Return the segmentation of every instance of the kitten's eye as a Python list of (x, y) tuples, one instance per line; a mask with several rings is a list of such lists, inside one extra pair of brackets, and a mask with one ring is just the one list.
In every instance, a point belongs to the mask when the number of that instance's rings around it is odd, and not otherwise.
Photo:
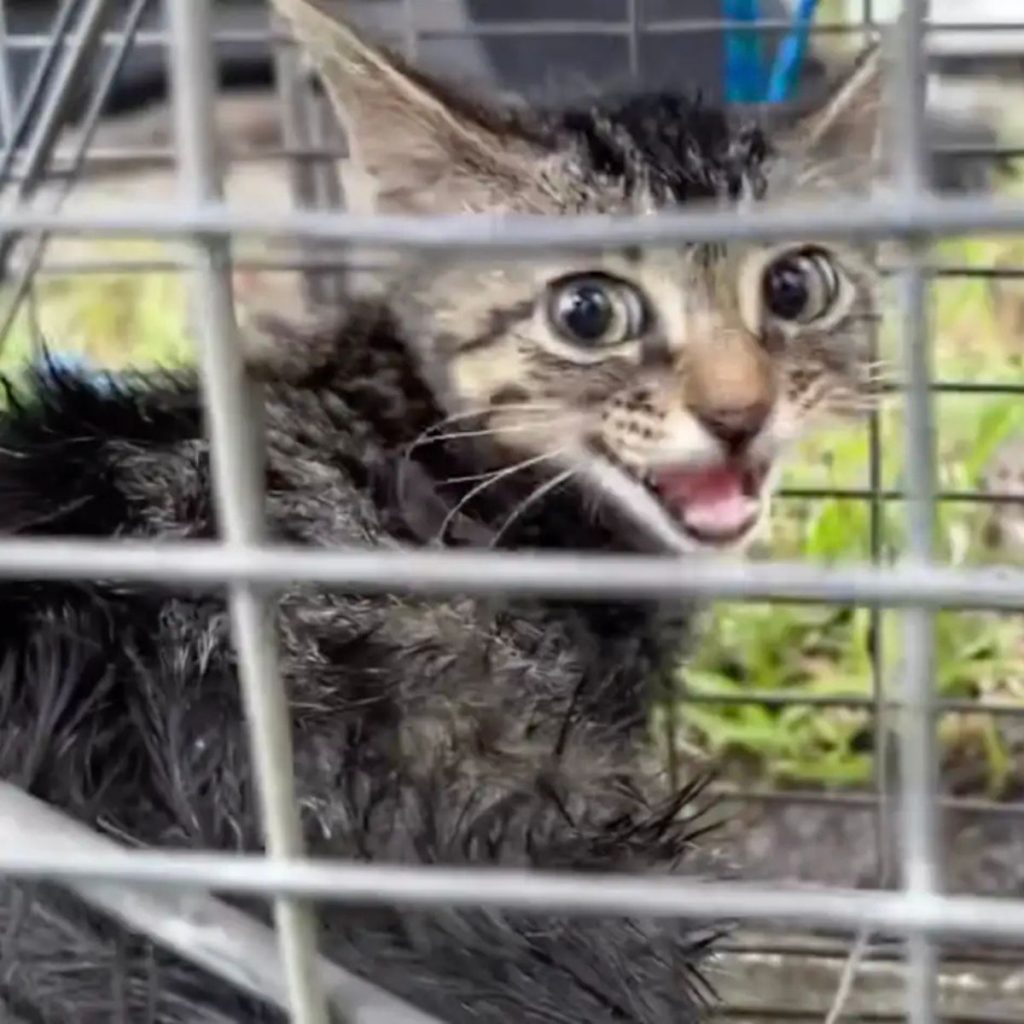
[(820, 249), (804, 249), (779, 256), (766, 267), (762, 279), (762, 296), (765, 307), (776, 319), (802, 324), (808, 324), (826, 315), (832, 308), (839, 296), (840, 288), (839, 275), (829, 255)]
[(564, 338), (579, 346), (590, 347), (620, 344), (640, 337), (646, 329), (647, 316), (644, 299), (636, 289), (624, 282), (596, 275), (590, 275), (565, 279), (553, 285), (548, 296), (547, 314), (555, 330)]

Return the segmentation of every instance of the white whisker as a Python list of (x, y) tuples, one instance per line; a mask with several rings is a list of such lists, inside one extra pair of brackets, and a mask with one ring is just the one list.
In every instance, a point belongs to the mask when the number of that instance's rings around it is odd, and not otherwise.
[(515, 508), (505, 521), (491, 543), (491, 548), (496, 547), (510, 528), (521, 516), (526, 510), (546, 495), (572, 478), (576, 473), (576, 469), (572, 468), (564, 471), (537, 487), (522, 501)]
[(817, 379), (800, 395), (796, 405), (797, 411), (802, 414), (807, 414), (816, 406), (821, 402), (829, 386), (823, 379)]
[(539, 463), (556, 457), (564, 453), (568, 449), (564, 447), (559, 449), (530, 458), (491, 474), (480, 484), (468, 492), (447, 514), (438, 531), (435, 540), (442, 541), (451, 523), (460, 510), (468, 503), (490, 486), (516, 473)]
[[(487, 409), (480, 409), (457, 414), (444, 418), (422, 432), (404, 451), (398, 469), (399, 487), (412, 463), (412, 455), (418, 449), (427, 445), (462, 438), (482, 437), (508, 431), (525, 431), (539, 427), (547, 427), (556, 426), (564, 417), (552, 417), (536, 420), (527, 424), (519, 424), (507, 427), (465, 431), (451, 431), (441, 435), (430, 436), (431, 431), (479, 416), (485, 415), (493, 410)], [(554, 404), (526, 403), (504, 405), (500, 408), (535, 411), (546, 411), (560, 408)], [(491, 476), (489, 472), (460, 477), (453, 477), (439, 482), (438, 486), (449, 484), (469, 482)]]
[(457, 431), (428, 438), (424, 443), (434, 443), (447, 440), (491, 436), (500, 434), (526, 432), (534, 429), (556, 427), (561, 421), (569, 419), (568, 415), (554, 418), (540, 419), (530, 423), (525, 423), (508, 426), (461, 432)]
[(423, 445), (452, 439), (462, 436), (475, 436), (475, 432), (451, 432), (441, 435), (433, 435), (434, 431), (471, 419), (506, 410), (548, 412), (562, 407), (555, 403), (537, 403), (529, 402), (504, 405), (497, 407), (484, 407), (448, 416), (422, 431), (408, 446), (403, 457), (407, 458), (417, 449)]
[(458, 484), (467, 483), (490, 478), (495, 474), (496, 470), (487, 470), (489, 471), (474, 474), (456, 477), (449, 477), (442, 480), (438, 481), (438, 486), (446, 486)]

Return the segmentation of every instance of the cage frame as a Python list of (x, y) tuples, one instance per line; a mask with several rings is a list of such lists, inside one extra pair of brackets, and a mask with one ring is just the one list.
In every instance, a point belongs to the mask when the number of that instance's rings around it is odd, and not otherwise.
[[(928, 293), (931, 276), (968, 273), (969, 268), (932, 268), (926, 260), (930, 241), (953, 234), (1014, 233), (1024, 230), (1024, 204), (1016, 200), (937, 196), (928, 189), (925, 123), (927, 0), (906, 0), (896, 38), (899, 57), (891, 98), (903, 145), (888, 193), (837, 208), (808, 204), (778, 205), (744, 214), (682, 211), (653, 218), (502, 219), (500, 232), (488, 218), (453, 216), (428, 219), (301, 210), (278, 216), (237, 215), (225, 207), (212, 116), (214, 94), (210, 0), (164, 0), (168, 29), (134, 38), (168, 48), (175, 106), (175, 149), (156, 156), (177, 159), (182, 205), (93, 215), (13, 208), (4, 214), (4, 237), (95, 236), (165, 238), (184, 243), (185, 256), (162, 264), (189, 275), (199, 328), (198, 347), (207, 403), (222, 542), (150, 544), (0, 538), (0, 579), (97, 578), (226, 585), (267, 835), (267, 856), (122, 851), (102, 842), (85, 857), (63, 848), (44, 853), (26, 841), (0, 843), (0, 874), (13, 878), (54, 880), (94, 895), (113, 882), (162, 895), (168, 887), (256, 894), (274, 899), (281, 960), (279, 1003), (297, 1024), (326, 1024), (328, 1001), (363, 1019), (356, 993), (338, 994), (338, 977), (316, 959), (309, 901), (323, 899), (670, 916), (719, 917), (763, 924), (809, 924), (905, 939), (908, 950), (906, 1016), (914, 1024), (936, 1021), (937, 942), (954, 935), (1024, 943), (1024, 901), (942, 893), (937, 816), (948, 805), (937, 794), (935, 720), (942, 711), (965, 709), (1020, 715), (1024, 708), (939, 700), (932, 691), (935, 612), (945, 608), (1024, 609), (1024, 570), (947, 568), (934, 560), (933, 513), (938, 500), (1006, 500), (1006, 496), (938, 493), (935, 475), (934, 394), (967, 390), (963, 382), (935, 381), (931, 367)], [(311, 255), (281, 266), (330, 271), (339, 261), (316, 256), (321, 245), (528, 256), (538, 247), (587, 248), (656, 242), (789, 239), (811, 218), (823, 237), (896, 240), (902, 247), (900, 285), (908, 474), (900, 494), (881, 492), (877, 426), (872, 428), (870, 486), (848, 496), (880, 503), (898, 496), (904, 502), (910, 547), (901, 564), (819, 569), (802, 564), (693, 562), (682, 578), (675, 559), (633, 556), (572, 557), (468, 552), (296, 551), (267, 544), (263, 538), (257, 408), (236, 346), (230, 275), (232, 242), (243, 237), (304, 241)], [(845, 602), (904, 610), (906, 662), (899, 696), (883, 693), (879, 659), (873, 696), (858, 703), (874, 710), (878, 729), (898, 714), (902, 783), (894, 805), (880, 768), (871, 800), (886, 830), (897, 808), (903, 813), (900, 862), (882, 866), (903, 876), (897, 889), (803, 891), (763, 885), (613, 877), (580, 879), (525, 871), (314, 863), (304, 860), (293, 792), (287, 706), (266, 615), (275, 590), (298, 579), (367, 594), (397, 589), (434, 594), (483, 593)], [(337, 205), (340, 196), (316, 169), (341, 152), (306, 122), (277, 155), (301, 161), (292, 182), (298, 199)], [(627, 19), (584, 27), (627, 37), (630, 72), (638, 73), (641, 34), (679, 31), (679, 22), (644, 22), (641, 0), (627, 0)], [(578, 31), (580, 22), (467, 26), (466, 35)], [(23, 819), (59, 827), (48, 811), (0, 783), (0, 812), (19, 806)], [(37, 158), (21, 171), (30, 190), (55, 150), (43, 126)], [(301, 71), (294, 63), (280, 75), (288, 109), (309, 112), (294, 86)], [(21, 268), (27, 296), (37, 272), (85, 272), (89, 266), (47, 267), (29, 262)], [(820, 23), (815, 32), (875, 30), (870, 0), (859, 25)], [(381, 997), (389, 1020), (427, 1022), (426, 1016)], [(89, 161), (88, 137), (63, 172), (72, 185)], [(414, 55), (419, 38), (412, 4), (406, 1), (406, 48)], [(0, 83), (12, 41), (0, 21)], [(0, 114), (9, 128), (14, 107), (1, 83)], [(117, 46), (117, 32), (76, 43)], [(750, 702), (794, 702), (792, 695), (756, 695)], [(977, 810), (1008, 812), (991, 801), (974, 801)], [(1024, 385), (992, 385), (999, 392), (1024, 393)], [(968, 31), (986, 26), (958, 24), (941, 30)], [(46, 47), (52, 38), (16, 42)], [(13, 166), (16, 144), (1, 159)], [(315, 294), (331, 296), (330, 281)]]

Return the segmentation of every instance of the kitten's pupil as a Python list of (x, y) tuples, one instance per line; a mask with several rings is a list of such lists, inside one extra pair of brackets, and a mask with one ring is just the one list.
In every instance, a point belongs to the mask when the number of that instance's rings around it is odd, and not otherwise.
[(763, 281), (763, 295), (766, 306), (773, 315), (784, 320), (794, 320), (799, 318), (806, 308), (810, 297), (810, 286), (807, 273), (803, 262), (794, 258), (785, 257), (776, 261), (768, 268)]
[(605, 337), (612, 325), (614, 317), (612, 302), (605, 288), (595, 283), (585, 283), (570, 287), (563, 292), (559, 300), (559, 320), (573, 336), (582, 341), (596, 342)]

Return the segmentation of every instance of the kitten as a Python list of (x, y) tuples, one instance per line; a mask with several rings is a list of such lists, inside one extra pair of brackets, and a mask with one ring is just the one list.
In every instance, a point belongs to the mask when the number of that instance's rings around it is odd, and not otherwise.
[[(475, 416), (473, 429), (489, 429), (506, 459), (540, 460), (545, 480), (562, 473), (606, 510), (631, 519), (640, 542), (679, 552), (744, 546), (765, 517), (780, 458), (820, 415), (859, 406), (870, 383), (876, 283), (868, 253), (822, 241), (809, 234), (789, 245), (674, 246), (506, 262), (425, 260), (402, 266), (387, 303), (446, 413)], [(547, 115), (494, 113), (447, 93), (373, 48), (307, 0), (278, 3), (312, 52), (382, 213), (649, 213), (683, 203), (712, 199), (746, 205), (781, 195), (805, 197), (866, 187), (874, 172), (878, 95), (877, 53), (860, 68), (824, 109), (794, 127), (773, 155), (756, 129), (728, 133), (718, 116), (670, 96), (644, 97), (604, 111)]]
[[(587, 550), (719, 551), (745, 545), (764, 516), (780, 456), (820, 413), (858, 409), (870, 391), (874, 287), (867, 255), (810, 236), (787, 246), (680, 246), (514, 261), (409, 260), (378, 296), (352, 303), (336, 325), (298, 334), (270, 323), (250, 361), (266, 383), (267, 521), (275, 542), (320, 546), (422, 544)], [(301, 584), (280, 595), (281, 668), (295, 714), (297, 787), (313, 854), (390, 861), (523, 865), (609, 871), (699, 870), (700, 786), (666, 785), (644, 747), (646, 712), (660, 684), (672, 682), (689, 613), (675, 602), (371, 599)], [(648, 212), (701, 200), (744, 205), (787, 194), (866, 189), (873, 171), (879, 59), (861, 64), (821, 110), (771, 143), (764, 133), (676, 97), (657, 95), (564, 114), (488, 110), (403, 65), (306, 0), (278, 1), (317, 63), (384, 212)], [(0, 774), (84, 820), (140, 844), (233, 850), (260, 848), (258, 820), (225, 610), (219, 594), (100, 581), (87, 584), (0, 584)], [(322, 952), (451, 1024), (497, 1021), (685, 1024), (701, 1018), (709, 936), (703, 923), (596, 921), (466, 911), (434, 913), (323, 907)], [(55, 366), (12, 394), (0, 431), (0, 529), (13, 534), (206, 539), (217, 536), (200, 394), (191, 376), (132, 375), (102, 388)], [(171, 958), (157, 958), (68, 899), (7, 884), (0, 891), (0, 919), (20, 930), (0, 948), (0, 1009), (43, 1020), (253, 1021), (277, 1017)]]

